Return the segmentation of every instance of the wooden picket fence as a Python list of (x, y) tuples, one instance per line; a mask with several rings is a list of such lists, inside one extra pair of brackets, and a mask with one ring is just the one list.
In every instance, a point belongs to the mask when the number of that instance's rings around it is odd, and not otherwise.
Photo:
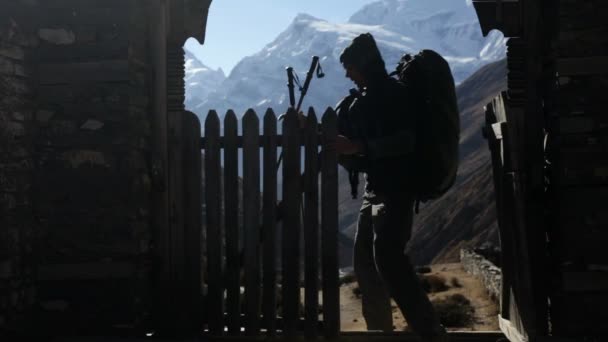
[[(311, 339), (319, 335), (336, 338), (340, 331), (338, 266), (338, 198), (337, 159), (335, 151), (318, 147), (334, 141), (337, 133), (337, 115), (333, 109), (327, 108), (319, 126), (315, 112), (312, 108), (308, 111), (306, 127), (301, 129), (297, 115), (294, 111), (289, 111), (282, 122), (282, 135), (277, 134), (277, 117), (270, 108), (263, 117), (263, 132), (260, 133), (260, 120), (254, 110), (248, 110), (242, 119), (242, 136), (238, 136), (238, 121), (234, 112), (229, 110), (224, 119), (224, 136), (220, 135), (220, 121), (216, 112), (212, 110), (206, 118), (201, 146), (204, 151), (206, 218), (207, 292), (205, 303), (208, 334), (212, 336), (244, 334), (248, 336), (296, 336), (302, 334)], [(242, 205), (243, 219), (241, 228), (239, 221), (239, 149), (242, 149)], [(279, 151), (282, 155), (282, 189), (278, 189), (277, 166)], [(282, 191), (281, 222), (277, 221), (277, 191)], [(304, 271), (304, 309), (301, 313), (301, 266)], [(281, 271), (280, 292), (277, 283), (279, 271), (276, 263), (279, 247), (281, 252)], [(302, 148), (304, 147), (304, 172), (301, 174)], [(282, 300), (280, 312), (278, 308), (278, 291)], [(241, 285), (244, 285), (244, 298), (241, 304)], [(322, 292), (322, 311), (318, 300)], [(244, 284), (239, 281), (244, 270)], [(243, 251), (239, 246), (239, 240), (243, 241)], [(276, 241), (277, 232), (281, 237), (281, 241)], [(260, 179), (261, 169), (263, 182), (261, 188)], [(319, 197), (319, 176), (321, 183)], [(221, 163), (223, 152), (223, 170)]]

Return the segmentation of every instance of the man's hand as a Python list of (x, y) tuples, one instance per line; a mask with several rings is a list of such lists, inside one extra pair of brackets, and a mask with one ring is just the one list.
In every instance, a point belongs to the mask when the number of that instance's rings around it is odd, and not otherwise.
[(363, 153), (363, 146), (360, 142), (354, 141), (342, 135), (338, 135), (336, 138), (335, 145), (329, 147), (335, 148), (336, 152), (339, 154), (347, 155), (351, 155), (359, 153)]

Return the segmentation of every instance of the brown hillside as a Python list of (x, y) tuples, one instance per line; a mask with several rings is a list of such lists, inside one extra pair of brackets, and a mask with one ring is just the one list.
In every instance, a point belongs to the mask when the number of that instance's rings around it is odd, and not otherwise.
[[(413, 261), (418, 264), (425, 264), (433, 262), (449, 262), (458, 260), (458, 252), (461, 247), (475, 245), (485, 241), (497, 242), (497, 232), (490, 158), (486, 143), (481, 134), (481, 129), (484, 123), (484, 106), (501, 91), (506, 89), (506, 60), (484, 66), (468, 79), (458, 86), (457, 92), (461, 116), (461, 136), (460, 151), (461, 159), (456, 183), (450, 191), (440, 199), (421, 206), (419, 215), (415, 217), (414, 232), (408, 248)], [(354, 237), (358, 212), (362, 200), (352, 200), (346, 172), (341, 167), (340, 174), (340, 199), (339, 206), (341, 231), (347, 236)], [(348, 244), (341, 244), (342, 266), (350, 265), (350, 250)]]

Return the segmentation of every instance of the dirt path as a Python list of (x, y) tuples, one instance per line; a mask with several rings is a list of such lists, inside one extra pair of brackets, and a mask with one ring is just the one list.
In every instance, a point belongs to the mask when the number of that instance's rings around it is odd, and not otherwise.
[[(498, 312), (498, 308), (496, 303), (490, 299), (480, 280), (465, 272), (460, 263), (446, 264), (433, 265), (431, 274), (440, 276), (446, 279), (446, 282), (449, 288), (445, 291), (430, 294), (431, 300), (445, 298), (454, 294), (460, 294), (469, 299), (474, 310), (473, 325), (462, 327), (448, 327), (448, 330), (469, 331), (494, 331), (499, 330), (497, 319)], [(346, 284), (341, 287), (341, 329), (344, 331), (361, 331), (366, 330), (366, 325), (361, 313), (361, 302), (355, 293), (357, 286), (357, 282)], [(396, 330), (402, 330), (406, 328), (407, 324), (394, 302), (392, 302), (393, 314), (393, 323)], [(462, 287), (455, 287), (451, 285), (454, 277)]]

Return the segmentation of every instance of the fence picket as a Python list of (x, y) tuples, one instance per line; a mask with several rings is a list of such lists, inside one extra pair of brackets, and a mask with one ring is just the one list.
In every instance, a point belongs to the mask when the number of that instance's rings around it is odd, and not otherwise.
[(229, 110), (224, 120), (224, 196), (226, 255), (226, 282), (227, 294), (226, 298), (227, 324), (229, 335), (238, 335), (240, 331), (240, 270), (239, 231), (238, 213), (239, 207), (238, 180), (238, 150), (237, 143), (238, 127), (237, 118), (233, 110)]
[(283, 161), (283, 195), (282, 216), (283, 220), (282, 239), (282, 299), (283, 321), (283, 331), (286, 337), (294, 337), (297, 331), (299, 319), (300, 290), (299, 285), (300, 274), (299, 259), (300, 212), (301, 194), (299, 124), (296, 111), (290, 110), (285, 117), (283, 123), (283, 142), (282, 151), (284, 156)]
[(202, 169), (201, 151), (198, 143), (200, 138), (201, 126), (198, 118), (193, 112), (185, 112), (183, 125), (184, 129), (184, 186), (185, 242), (185, 267), (186, 271), (184, 283), (187, 309), (184, 314), (186, 317), (187, 331), (195, 335), (200, 332), (201, 324), (201, 310), (200, 304), (201, 290), (201, 259), (202, 193)]
[[(340, 328), (338, 258), (338, 198), (337, 155), (335, 149), (323, 148), (322, 159), (322, 205), (321, 209), (322, 221), (322, 234), (321, 239), (322, 243), (323, 303), (324, 333), (327, 338), (338, 337)], [(337, 132), (337, 114), (329, 107), (322, 117), (322, 132), (324, 145), (335, 143)]]
[(264, 323), (269, 336), (274, 336), (276, 332), (276, 225), (277, 178), (276, 161), (277, 163), (277, 118), (273, 111), (269, 108), (264, 117), (264, 124), (263, 155), (264, 161), (263, 174), (263, 235), (264, 239), (263, 244), (263, 307)]
[(319, 206), (318, 193), (318, 121), (314, 111), (311, 107), (308, 113), (307, 124), (306, 122), (305, 147), (304, 196), (305, 200), (304, 209), (304, 236), (305, 278), (305, 334), (307, 338), (317, 338), (317, 332), (319, 309), (318, 297), (319, 295), (319, 275), (318, 264), (319, 260), (318, 239), (319, 222), (318, 217), (318, 204)]
[(260, 195), (259, 130), (259, 120), (256, 113), (250, 109), (243, 118), (243, 181), (244, 187), (243, 191), (245, 252), (245, 300), (246, 308), (245, 335), (254, 336), (259, 333), (260, 297), (260, 259), (259, 254), (260, 236), (259, 225)]
[[(322, 332), (326, 337), (333, 338), (339, 334), (339, 320), (337, 186), (337, 156), (335, 150), (324, 149), (320, 159), (318, 153), (320, 141), (331, 143), (335, 141), (337, 130), (337, 115), (330, 107), (323, 115), (321, 133), (315, 111), (310, 107), (306, 129), (301, 129), (297, 113), (290, 109), (282, 124), (283, 135), (277, 135), (277, 117), (270, 108), (264, 115), (264, 133), (260, 135), (259, 119), (253, 110), (249, 109), (243, 118), (243, 135), (238, 136), (238, 121), (233, 111), (228, 111), (224, 123), (224, 136), (220, 136), (220, 123), (216, 111), (210, 111), (205, 124), (205, 135), (199, 142), (204, 150), (205, 167), (204, 190), (206, 205), (207, 287), (206, 308), (210, 335), (224, 335), (225, 322), (230, 335), (239, 335), (243, 326), (247, 336), (259, 336), (263, 316), (263, 324), (268, 336), (274, 336), (279, 328), (286, 339), (295, 337), (303, 331), (307, 338), (314, 339)], [(282, 317), (277, 317), (277, 215), (281, 220)], [(277, 154), (279, 146), (283, 152), (283, 171), (282, 204), (277, 212)], [(243, 148), (243, 213), (242, 232), (239, 223), (239, 148)], [(263, 207), (260, 209), (260, 147), (263, 147)], [(304, 321), (300, 312), (301, 270), (304, 263)], [(240, 296), (242, 268), (245, 272), (245, 296), (242, 310)], [(319, 288), (323, 291), (323, 325), (319, 321)], [(196, 155), (192, 161), (184, 160), (182, 165), (196, 173)], [(301, 176), (301, 146), (305, 147), (305, 171)], [(195, 240), (196, 232), (192, 227), (185, 227), (187, 236)], [(221, 152), (224, 148), (223, 193), (222, 198)], [(226, 252), (225, 274), (223, 261), (224, 237)], [(226, 316), (224, 316), (224, 285), (226, 289)], [(195, 225), (196, 217), (192, 216), (186, 225)], [(319, 195), (319, 168), (321, 168), (321, 192)], [(225, 236), (222, 231), (221, 219), (225, 220)], [(183, 196), (190, 198), (188, 185)], [(184, 157), (189, 158), (191, 151), (184, 150)], [(324, 276), (320, 287), (319, 272)], [(319, 225), (319, 202), (322, 206)], [(186, 119), (183, 126), (191, 126)], [(243, 244), (238, 243), (243, 233)]]
[(221, 195), (220, 190), (220, 174), (221, 170), (220, 159), (219, 137), (220, 125), (218, 114), (214, 111), (210, 111), (205, 122), (205, 184), (207, 236), (208, 266), (208, 295), (207, 308), (210, 334), (219, 335), (223, 334), (223, 308), (222, 273), (222, 237), (220, 223), (221, 219), (220, 214), (221, 213), (220, 202)]

